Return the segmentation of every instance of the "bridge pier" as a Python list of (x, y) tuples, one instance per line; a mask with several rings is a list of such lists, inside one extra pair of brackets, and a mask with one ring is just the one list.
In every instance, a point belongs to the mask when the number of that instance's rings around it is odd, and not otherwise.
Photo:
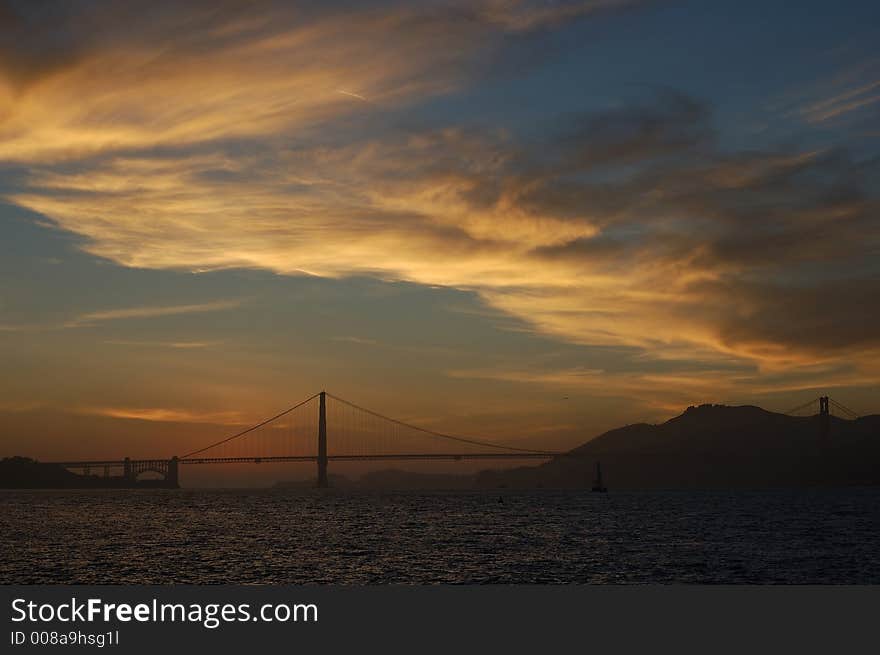
[(179, 460), (177, 456), (173, 456), (168, 463), (168, 467), (165, 479), (167, 487), (176, 489), (179, 488)]
[(128, 483), (133, 484), (135, 479), (135, 474), (134, 474), (131, 461), (129, 457), (125, 457), (124, 462), (124, 468), (123, 477)]
[(328, 462), (327, 453), (326, 407), (326, 392), (322, 391), (319, 395), (319, 411), (318, 434), (317, 480), (317, 488), (328, 488), (328, 483), (327, 466)]
[(830, 423), (830, 417), (829, 396), (823, 396), (819, 398), (820, 408), (819, 414), (820, 420), (820, 447), (824, 449), (828, 447), (829, 443)]

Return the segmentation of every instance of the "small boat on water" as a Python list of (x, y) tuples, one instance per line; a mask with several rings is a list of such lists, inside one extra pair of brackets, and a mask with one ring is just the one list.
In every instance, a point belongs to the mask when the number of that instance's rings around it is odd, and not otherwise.
[(592, 488), (592, 492), (607, 493), (608, 490), (606, 486), (604, 486), (602, 475), (601, 467), (601, 463), (597, 461), (596, 466), (596, 477)]

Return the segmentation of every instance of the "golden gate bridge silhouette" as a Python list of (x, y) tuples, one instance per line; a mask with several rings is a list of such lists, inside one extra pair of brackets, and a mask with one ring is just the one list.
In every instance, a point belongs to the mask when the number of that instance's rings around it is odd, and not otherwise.
[[(415, 425), (383, 415), (325, 391), (321, 391), (273, 416), (225, 438), (185, 454), (167, 459), (117, 459), (50, 462), (88, 475), (94, 470), (103, 470), (104, 477), (111, 477), (111, 471), (120, 471), (126, 486), (136, 486), (140, 477), (147, 472), (161, 476), (161, 486), (178, 488), (181, 466), (217, 464), (315, 462), (317, 466), (316, 486), (323, 488), (329, 485), (328, 462), (364, 461), (443, 460), (507, 460), (528, 459), (547, 460), (557, 457), (575, 456), (573, 452), (530, 449), (496, 442), (448, 434)], [(818, 416), (820, 437), (827, 441), (832, 416), (849, 419), (858, 418), (856, 413), (827, 396), (822, 396), (782, 413), (793, 416)]]
[(159, 474), (167, 487), (178, 487), (180, 466), (215, 464), (311, 462), (317, 463), (317, 487), (328, 487), (328, 462), (383, 460), (451, 460), (548, 459), (564, 453), (524, 448), (448, 434), (413, 425), (375, 412), (325, 391), (321, 391), (277, 414), (239, 432), (178, 457), (167, 459), (126, 459), (52, 462), (57, 465), (88, 474), (101, 469), (106, 477), (121, 469), (122, 477), (133, 486), (143, 473)]

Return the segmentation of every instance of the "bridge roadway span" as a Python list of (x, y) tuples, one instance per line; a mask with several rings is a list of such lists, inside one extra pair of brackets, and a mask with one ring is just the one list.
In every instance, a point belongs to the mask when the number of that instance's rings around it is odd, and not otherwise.
[(322, 455), (207, 457), (195, 457), (163, 459), (141, 459), (62, 461), (50, 463), (69, 469), (81, 470), (87, 476), (95, 469), (103, 469), (104, 478), (111, 478), (110, 469), (122, 469), (122, 486), (138, 486), (156, 483), (141, 483), (138, 479), (143, 472), (153, 472), (163, 477), (160, 486), (179, 488), (179, 465), (184, 464), (201, 465), (216, 464), (304, 462), (317, 462), (319, 471), (318, 486), (327, 487), (326, 469), (329, 461), (452, 460), (450, 461), (474, 460), (549, 459), (564, 453), (544, 452), (513, 452), (511, 453), (425, 453)]
[[(467, 460), (506, 459), (548, 459), (566, 454), (567, 453), (546, 451), (533, 453), (426, 453), (339, 455), (328, 455), (325, 459), (333, 461), (398, 460), (451, 460), (456, 461)], [(318, 460), (318, 455), (297, 456), (277, 456), (209, 457), (178, 459), (179, 464), (218, 464), (241, 463), (302, 462), (314, 462)], [(126, 460), (84, 460), (82, 461), (49, 462), (55, 465), (76, 469), (125, 466)], [(169, 460), (153, 459), (133, 459), (127, 460), (131, 464), (165, 463)]]

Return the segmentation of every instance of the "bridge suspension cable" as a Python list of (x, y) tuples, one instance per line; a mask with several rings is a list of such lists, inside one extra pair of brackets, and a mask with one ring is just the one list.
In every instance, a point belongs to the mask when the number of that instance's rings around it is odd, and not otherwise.
[[(831, 408), (837, 410), (837, 414), (850, 419), (857, 419), (860, 415), (832, 398), (825, 396)], [(821, 404), (823, 398), (814, 398), (807, 402), (794, 408), (788, 410), (782, 413), (789, 415), (794, 415), (807, 409), (813, 409), (815, 414), (820, 412), (816, 411)]]
[(828, 399), (833, 408), (846, 415), (854, 419), (859, 418), (859, 414), (833, 399)]
[[(464, 450), (459, 449), (453, 452), (465, 455), (478, 454), (474, 447), (504, 453), (527, 455), (556, 455), (548, 451), (515, 446), (446, 433), (414, 425), (379, 413), (327, 392), (322, 392), (325, 397), (333, 400), (338, 408), (347, 410), (347, 414), (327, 408), (331, 434), (331, 456), (383, 456), (425, 454), (422, 449), (430, 445), (417, 437), (429, 437), (437, 443), (452, 442), (472, 447)], [(319, 457), (309, 446), (315, 443), (308, 437), (311, 428), (317, 433), (317, 410), (314, 417), (314, 425), (310, 425), (309, 416), (303, 417), (301, 412), (293, 413), (323, 395), (317, 393), (273, 416), (222, 439), (186, 453), (180, 459), (185, 462), (215, 448), (211, 456), (216, 458), (219, 447), (229, 444), (235, 447), (220, 449), (223, 457), (269, 458), (273, 456), (292, 457)], [(289, 425), (286, 433), (281, 419), (289, 414), (298, 426)], [(254, 438), (242, 439), (252, 433)], [(277, 431), (270, 435), (266, 430)]]
[(259, 423), (237, 433), (211, 444), (183, 455), (180, 459), (186, 459), (244, 436), (290, 413), (318, 397), (321, 393), (317, 393), (285, 410)]
[(803, 404), (788, 410), (784, 411), (783, 414), (790, 415), (796, 414), (800, 412), (813, 406), (818, 404), (819, 400), (818, 398), (814, 398), (809, 401)]
[(386, 416), (358, 405), (328, 392), (327, 396), (351, 408), (396, 425), (434, 437), (471, 445), (483, 446), (493, 448), (516, 452), (539, 454), (547, 454), (547, 451), (517, 447), (464, 437), (447, 434), (410, 424), (403, 421)]

